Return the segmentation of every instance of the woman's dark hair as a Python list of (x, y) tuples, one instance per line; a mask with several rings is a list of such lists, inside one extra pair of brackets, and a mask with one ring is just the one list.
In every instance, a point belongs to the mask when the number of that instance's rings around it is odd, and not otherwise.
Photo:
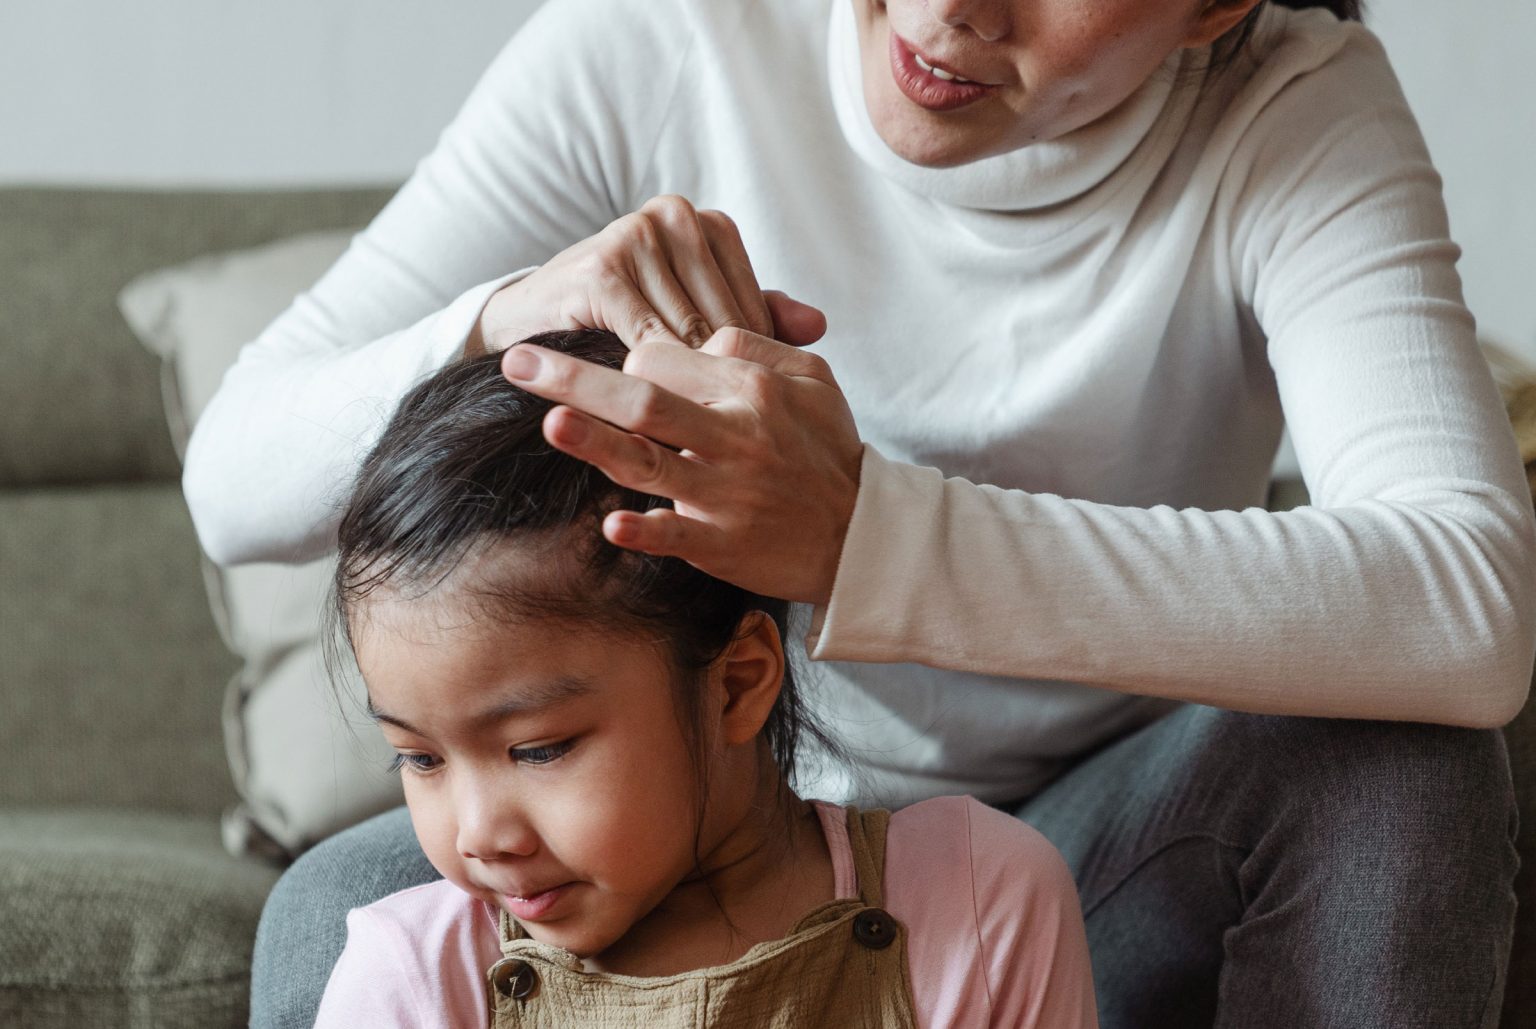
[[(508, 544), (536, 558), (531, 562), (475, 562), (473, 575), (456, 577), (453, 587), (481, 617), (597, 625), (661, 642), (679, 678), (679, 707), (696, 748), (699, 742), (698, 692), (687, 687), (733, 642), (747, 613), (765, 611), (786, 638), (787, 602), (757, 596), (700, 571), (680, 559), (651, 556), (614, 547), (602, 537), (600, 525), (607, 512), (670, 506), (670, 501), (616, 485), (596, 468), (551, 448), (542, 435), (542, 419), (553, 404), (506, 381), (498, 353), (462, 361), (442, 369), (407, 394), (362, 466), (340, 524), (331, 616), (348, 645), (353, 643), (349, 616), (359, 602), (384, 585), (411, 598), (432, 592), (471, 559)], [(787, 666), (780, 695), (763, 731), (785, 780), (791, 778), (797, 742), (803, 730), (825, 739), (807, 720)], [(577, 330), (541, 334), (526, 341), (612, 368), (621, 368), (627, 348), (607, 331)]]
[(1330, 11), (1341, 21), (1362, 21), (1365, 4), (1364, 0), (1265, 0), (1259, 4), (1236, 26), (1213, 45), (1211, 63), (1217, 69), (1228, 66), (1244, 48), (1253, 36), (1258, 21), (1267, 4), (1298, 10), (1313, 8), (1323, 8)]

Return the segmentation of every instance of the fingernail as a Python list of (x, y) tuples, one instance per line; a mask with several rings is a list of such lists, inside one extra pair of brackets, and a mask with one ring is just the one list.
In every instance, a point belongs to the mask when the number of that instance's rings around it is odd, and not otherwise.
[(585, 441), (589, 435), (588, 427), (581, 419), (568, 415), (560, 420), (555, 432), (556, 441), (568, 445), (579, 445)]
[(541, 366), (541, 361), (537, 353), (523, 346), (515, 346), (507, 351), (502, 363), (503, 371), (508, 379), (518, 381), (531, 381), (538, 376)]
[(604, 525), (609, 541), (619, 545), (632, 542), (639, 538), (639, 521), (627, 512), (616, 512), (609, 515)]

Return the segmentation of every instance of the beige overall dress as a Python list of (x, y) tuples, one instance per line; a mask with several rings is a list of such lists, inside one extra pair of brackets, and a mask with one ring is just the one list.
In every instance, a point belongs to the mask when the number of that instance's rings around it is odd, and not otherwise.
[(905, 929), (882, 908), (885, 837), (890, 813), (883, 811), (859, 812), (849, 809), (848, 829), (860, 897), (828, 901), (802, 918), (785, 938), (757, 944), (733, 963), (675, 975), (643, 978), (581, 971), (580, 960), (567, 951), (529, 939), (504, 910), (500, 920), (502, 958), (486, 974), (493, 1029), (570, 1029), (800, 1029), (804, 1027), (916, 1029), (907, 965)]

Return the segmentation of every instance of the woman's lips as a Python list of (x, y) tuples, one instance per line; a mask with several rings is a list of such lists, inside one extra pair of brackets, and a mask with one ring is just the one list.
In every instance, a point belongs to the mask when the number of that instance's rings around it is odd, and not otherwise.
[(510, 914), (521, 921), (536, 921), (546, 916), (570, 891), (575, 883), (568, 883), (527, 896), (503, 895), (505, 906)]
[(947, 111), (966, 106), (981, 99), (998, 87), (984, 83), (947, 80), (930, 73), (919, 64), (916, 53), (895, 34), (891, 31), (889, 50), (893, 79), (903, 94), (914, 103), (929, 111)]

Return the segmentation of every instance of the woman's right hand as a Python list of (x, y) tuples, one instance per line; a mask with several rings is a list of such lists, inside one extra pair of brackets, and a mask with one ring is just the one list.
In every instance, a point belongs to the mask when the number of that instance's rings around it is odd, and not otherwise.
[(634, 213), (618, 218), (597, 234), (569, 247), (530, 275), (497, 291), (487, 304), (466, 349), (471, 353), (500, 351), (536, 333), (560, 329), (587, 328), (611, 330), (632, 348), (653, 340), (699, 347), (721, 328), (738, 328), (796, 345), (812, 343), (826, 331), (825, 317), (819, 310), (776, 291), (762, 291), (733, 221), (719, 210), (697, 210), (687, 199), (670, 195), (653, 198)]

